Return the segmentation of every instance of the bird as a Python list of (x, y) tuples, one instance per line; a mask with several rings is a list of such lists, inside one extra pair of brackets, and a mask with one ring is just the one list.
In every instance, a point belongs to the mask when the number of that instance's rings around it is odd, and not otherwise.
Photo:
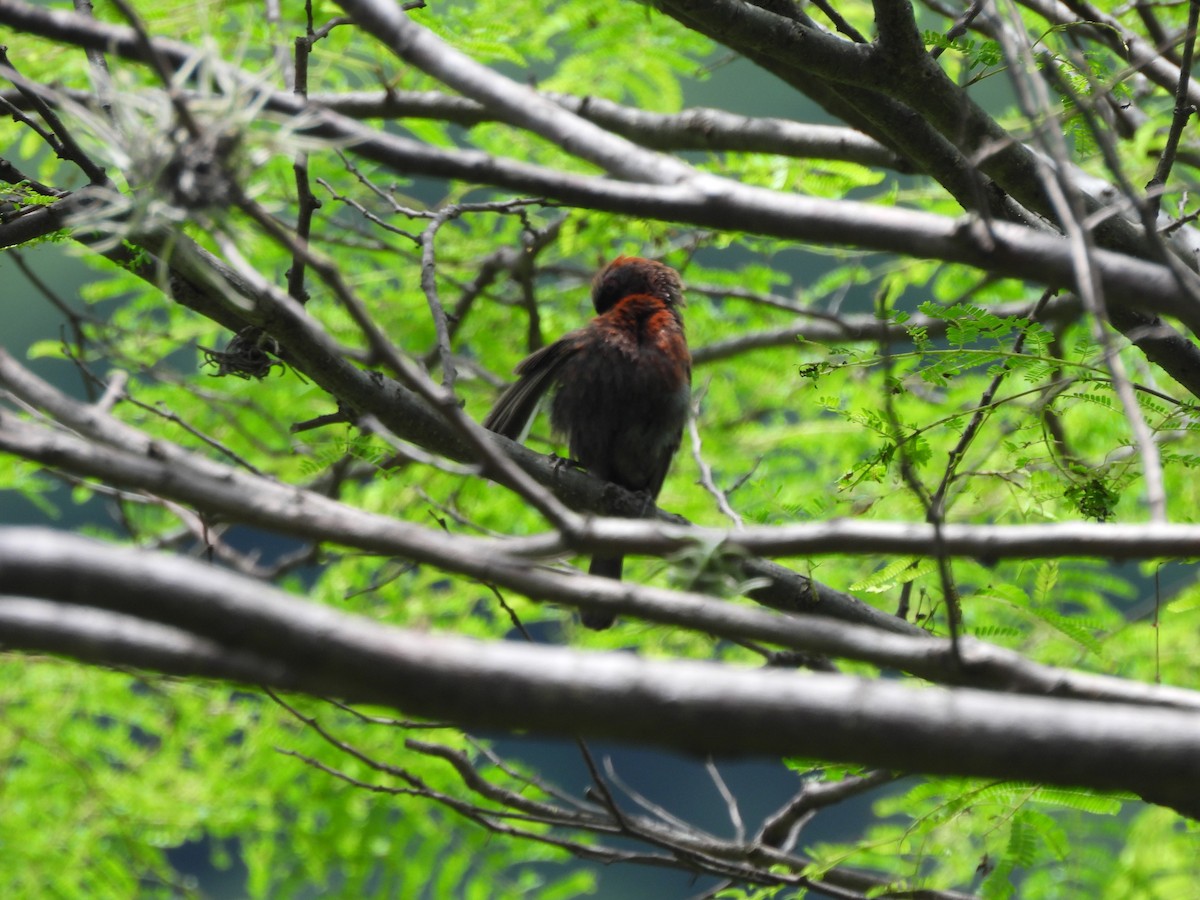
[[(533, 352), (515, 367), (516, 381), (503, 392), (483, 423), (488, 430), (521, 441), (548, 390), (553, 392), (549, 416), (553, 431), (567, 439), (570, 457), (594, 476), (656, 500), (680, 443), (689, 408), (691, 392), (691, 364), (682, 315), (685, 302), (680, 274), (664, 263), (640, 257), (619, 256), (599, 271), (592, 282), (591, 296), (596, 315), (588, 324)], [(590, 562), (588, 573), (620, 580), (624, 557), (595, 555)], [(580, 616), (585, 627), (598, 630), (610, 627), (616, 618), (607, 611), (584, 611)]]

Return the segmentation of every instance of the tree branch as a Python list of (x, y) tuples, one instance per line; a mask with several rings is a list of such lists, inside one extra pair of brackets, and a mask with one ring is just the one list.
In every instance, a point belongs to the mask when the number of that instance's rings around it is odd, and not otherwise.
[[(849, 201), (790, 196), (698, 172), (680, 163), (661, 172), (652, 163), (663, 158), (624, 141), (604, 146), (646, 165), (666, 178), (690, 176), (692, 186), (657, 183), (630, 184), (603, 178), (572, 175), (470, 151), (445, 150), (373, 130), (333, 113), (309, 109), (316, 118), (307, 133), (352, 144), (352, 151), (403, 173), (457, 178), (522, 191), (582, 207), (797, 240), (881, 250), (922, 258), (964, 263), (1005, 276), (1029, 279), (1053, 286), (1073, 284), (1071, 248), (1062, 238), (1004, 222), (993, 223), (987, 235), (980, 234), (973, 221)], [(1096, 263), (1109, 303), (1176, 316), (1200, 332), (1200, 309), (1191, 293), (1181, 288), (1167, 268), (1115, 252), (1096, 251)], [(66, 13), (47, 13), (15, 0), (0, 0), (0, 22), (86, 46), (107, 46), (138, 59), (141, 53), (129, 30), (103, 25)], [(1200, 396), (1200, 352), (1187, 352), (1188, 341), (1171, 342), (1171, 358), (1154, 359)], [(551, 105), (550, 127), (569, 133), (572, 147), (594, 133), (596, 128)], [(271, 100), (281, 109), (299, 114), (307, 108), (291, 94), (277, 93)], [(161, 56), (183, 63), (184, 48), (162, 40), (154, 42)], [(1150, 323), (1164, 338), (1171, 329)], [(517, 106), (527, 95), (504, 98)], [(9, 244), (0, 230), (0, 247)], [(539, 98), (539, 110), (550, 102)], [(493, 82), (501, 77), (489, 70)]]
[[(26, 528), (0, 531), (0, 592), (85, 606), (152, 619), (279, 665), (272, 686), (390, 706), (411, 714), (467, 725), (630, 740), (696, 753), (743, 753), (807, 756), (895, 769), (1133, 791), (1190, 815), (1200, 814), (1200, 723), (1193, 712), (997, 694), (970, 689), (912, 688), (895, 682), (812, 674), (801, 677), (776, 670), (746, 670), (708, 663), (652, 661), (623, 654), (596, 654), (529, 644), (492, 643), (400, 630), (303, 602), (251, 580), (192, 561), (106, 546), (86, 539)], [(50, 634), (56, 621), (41, 619), (24, 649), (47, 650), (37, 633)], [(97, 646), (92, 661), (122, 664), (121, 647)], [(181, 674), (187, 665), (181, 653), (176, 671)]]

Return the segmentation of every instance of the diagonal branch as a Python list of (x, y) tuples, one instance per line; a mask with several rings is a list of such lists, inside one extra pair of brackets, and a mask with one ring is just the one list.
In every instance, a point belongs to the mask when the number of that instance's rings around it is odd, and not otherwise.
[[(1074, 270), (1069, 246), (1060, 238), (999, 221), (983, 234), (969, 221), (860, 203), (793, 196), (696, 173), (690, 187), (666, 184), (634, 185), (603, 178), (570, 175), (470, 151), (440, 149), (371, 129), (330, 112), (307, 107), (290, 94), (278, 93), (269, 98), (276, 109), (311, 114), (310, 134), (353, 144), (353, 152), (402, 172), (483, 182), (584, 207), (701, 226), (727, 228), (783, 238), (874, 249), (968, 264), (1002, 275), (1034, 280), (1053, 286), (1073, 285)], [(1177, 275), (1164, 267), (1099, 250), (1094, 256), (1106, 296), (1116, 310), (1143, 310), (1175, 315), (1200, 332), (1200, 313), (1191, 290), (1173, 280)], [(15, 0), (0, 0), (0, 21), (31, 32), (141, 58), (142, 50), (131, 31), (63, 13), (49, 13)], [(1200, 394), (1200, 350), (1160, 321), (1142, 314), (1122, 325), (1146, 355), (1194, 393)], [(573, 148), (598, 129), (559, 109), (549, 120), (553, 128), (570, 132), (566, 142)], [(662, 157), (612, 136), (621, 152), (660, 175)], [(187, 47), (158, 39), (153, 43), (160, 57), (182, 66)], [(691, 171), (680, 162), (668, 175)], [(0, 247), (11, 242), (0, 230)]]
[(618, 177), (663, 184), (675, 183), (691, 178), (696, 171), (675, 158), (649, 151), (569, 112), (532, 89), (515, 83), (443, 42), (431, 32), (415, 23), (396, 6), (384, 0), (340, 0), (340, 4), (359, 25), (402, 59), (480, 103), (503, 120), (542, 136), (582, 159), (589, 161)]

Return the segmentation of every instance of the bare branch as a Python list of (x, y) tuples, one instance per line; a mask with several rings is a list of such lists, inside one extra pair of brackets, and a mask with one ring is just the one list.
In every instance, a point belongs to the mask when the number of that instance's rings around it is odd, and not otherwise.
[(676, 159), (648, 151), (585, 120), (575, 116), (529, 88), (516, 84), (443, 42), (429, 31), (412, 22), (395, 5), (379, 0), (343, 0), (340, 4), (361, 27), (383, 43), (399, 57), (436, 77), (444, 83), (480, 103), (503, 120), (541, 135), (581, 158), (595, 163), (614, 175), (663, 184), (670, 184), (692, 177), (694, 170)]
[[(940, 688), (913, 689), (900, 683), (815, 674), (800, 677), (777, 670), (747, 670), (705, 663), (652, 661), (623, 654), (593, 654), (529, 644), (491, 643), (400, 630), (306, 603), (249, 580), (187, 560), (111, 548), (85, 539), (38, 530), (8, 529), (0, 532), (0, 591), (98, 608), (164, 623), (277, 664), (274, 686), (386, 705), (420, 716), (452, 720), (471, 727), (500, 727), (633, 740), (698, 753), (758, 753), (809, 756), (889, 768), (1136, 791), (1147, 799), (1193, 814), (1200, 813), (1200, 726), (1194, 712)], [(90, 657), (92, 661), (123, 662), (115, 648), (103, 643)], [(25, 649), (48, 650), (43, 641), (29, 641)], [(186, 660), (179, 653), (174, 670), (183, 671)]]
[[(230, 470), (161, 440), (157, 442), (95, 409), (73, 401), (25, 369), (0, 348), (0, 383), (32, 406), (52, 412), (56, 419), (107, 447), (97, 447), (67, 435), (53, 434), (0, 416), (0, 446), (29, 458), (42, 459), (59, 467), (195, 505), (199, 509), (303, 537), (327, 539), (385, 553), (430, 560), (424, 554), (438, 547), (437, 560), (455, 567), (466, 561), (495, 562), (486, 544), (449, 546), (447, 536), (382, 516), (372, 516), (322, 497)], [(764, 560), (744, 560), (746, 576), (759, 582), (751, 596), (776, 609), (841, 617), (894, 631), (920, 631), (863, 603)], [(518, 460), (529, 464), (568, 501), (588, 508), (588, 495), (579, 490), (591, 491), (591, 506), (636, 516), (644, 513), (644, 502), (635, 494), (622, 491), (624, 508), (614, 501), (614, 487), (562, 466), (495, 435), (491, 437)], [(607, 585), (602, 597), (555, 580), (566, 576), (530, 571), (521, 572), (518, 589), (529, 590), (528, 578), (550, 578), (560, 596), (545, 599), (576, 598), (576, 603), (613, 603), (618, 592)], [(400, 394), (390, 396), (385, 391), (375, 404), (392, 428), (413, 432), (404, 404), (412, 402)], [(341, 358), (316, 341), (314, 349), (328, 359), (330, 367), (346, 366)], [(479, 577), (516, 586), (486, 569), (479, 569)], [(543, 555), (558, 555), (566, 549), (556, 538)], [(368, 378), (377, 390), (388, 386)], [(280, 297), (283, 311), (290, 298)]]
[(1200, 17), (1200, 4), (1193, 0), (1189, 4), (1188, 16), (1178, 83), (1175, 93), (1175, 109), (1166, 143), (1153, 176), (1146, 186), (1150, 207), (1156, 214), (1161, 204), (1160, 189), (1165, 186), (1176, 156), (1183, 129), (1187, 122), (1196, 112), (1196, 107), (1188, 100), (1192, 63)]
[[(328, 112), (317, 112), (311, 134), (352, 142), (354, 152), (403, 172), (489, 183), (586, 207), (787, 238), (863, 247), (969, 264), (996, 273), (1060, 286), (1074, 283), (1070, 246), (1060, 238), (1004, 222), (994, 222), (985, 239), (969, 222), (913, 211), (849, 202), (786, 195), (683, 169), (671, 169), (692, 184), (628, 184), (607, 179), (570, 176), (469, 151), (438, 150), (394, 135), (380, 133)], [(1099, 251), (1093, 255), (1108, 300), (1115, 305), (1173, 315), (1200, 332), (1200, 312), (1191, 294), (1174, 282), (1175, 275), (1164, 267), (1110, 251)], [(128, 31), (63, 13), (46, 13), (15, 0), (0, 0), (0, 21), (88, 46), (108, 47), (137, 58), (140, 51)], [(1143, 340), (1144, 350), (1194, 392), (1200, 395), (1200, 354), (1158, 322), (1145, 325), (1152, 340)], [(548, 117), (546, 128), (565, 129), (571, 145), (596, 128), (539, 99), (537, 108)], [(615, 147), (606, 141), (603, 145), (645, 164), (658, 157), (623, 141)], [(299, 114), (304, 108), (289, 94), (276, 94), (271, 100), (282, 110)], [(183, 57), (184, 49), (161, 40), (154, 45), (165, 58)], [(517, 105), (526, 98), (522, 87), (520, 97), (507, 98)], [(499, 77), (488, 69), (493, 83)]]

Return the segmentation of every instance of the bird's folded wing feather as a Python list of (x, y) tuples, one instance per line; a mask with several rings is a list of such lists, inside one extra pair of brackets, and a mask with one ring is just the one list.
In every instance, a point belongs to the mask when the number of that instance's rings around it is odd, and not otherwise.
[(516, 370), (519, 379), (506, 389), (483, 422), (485, 428), (514, 440), (520, 440), (531, 421), (544, 394), (554, 384), (564, 365), (578, 349), (577, 333), (572, 333), (536, 351), (520, 363)]

